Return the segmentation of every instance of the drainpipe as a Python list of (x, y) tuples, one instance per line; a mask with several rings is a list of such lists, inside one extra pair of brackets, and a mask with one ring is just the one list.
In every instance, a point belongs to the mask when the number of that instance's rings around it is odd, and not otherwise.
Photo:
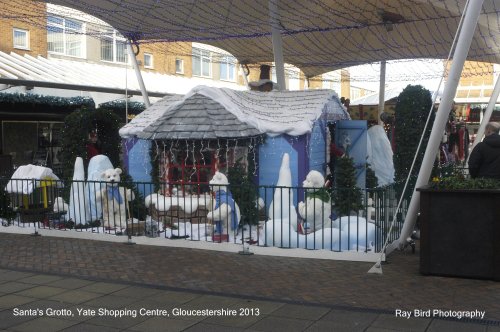
[(137, 60), (136, 55), (133, 50), (130, 42), (127, 42), (127, 50), (130, 58), (132, 62), (141, 91), (146, 108), (150, 106), (150, 104), (148, 94), (146, 89), (144, 83)]
[(279, 86), (279, 90), (282, 91), (286, 90), (284, 63), (283, 52), (282, 37), (280, 33), (280, 27), (278, 5), (278, 0), (269, 0), (269, 8), (270, 20), (272, 31), (272, 43), (273, 47), (274, 59), (276, 69), (277, 83)]
[(465, 15), (464, 20), (457, 43), (452, 64), (450, 69), (450, 73), (443, 92), (443, 96), (437, 112), (433, 126), (413, 193), (407, 213), (399, 239), (394, 242), (391, 247), (397, 246), (401, 249), (407, 241), (414, 228), (420, 204), (420, 193), (415, 190), (428, 184), (433, 165), (437, 155), (439, 146), (452, 106), (453, 101), (461, 75), (466, 58), (472, 41), (484, 0), (478, 0), (474, 1), (468, 1), (468, 5), (465, 9)]

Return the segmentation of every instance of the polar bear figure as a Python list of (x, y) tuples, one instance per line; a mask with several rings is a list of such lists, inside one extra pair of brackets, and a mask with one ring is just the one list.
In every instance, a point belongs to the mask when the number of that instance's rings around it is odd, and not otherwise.
[[(215, 226), (215, 232), (218, 236), (219, 239), (226, 238), (228, 233), (228, 226), (235, 235), (237, 232), (239, 223), (241, 218), (240, 211), (230, 192), (228, 187), (229, 183), (227, 178), (224, 174), (217, 171), (209, 182), (215, 195), (212, 206), (212, 210), (207, 215), (207, 219), (211, 220)], [(213, 239), (216, 239), (215, 235)]]
[(110, 169), (103, 171), (101, 175), (106, 184), (100, 191), (96, 193), (96, 199), (100, 200), (102, 204), (103, 217), (104, 227), (107, 229), (117, 229), (117, 230), (126, 228), (126, 222), (127, 218), (126, 214), (128, 202), (135, 198), (132, 190), (119, 186), (121, 170), (119, 167), (114, 169)]
[(108, 157), (104, 155), (96, 155), (90, 159), (88, 166), (87, 182), (85, 185), (85, 192), (87, 196), (86, 199), (88, 203), (89, 213), (90, 220), (94, 221), (100, 219), (102, 216), (102, 208), (100, 200), (96, 200), (96, 193), (102, 190), (105, 185), (101, 182), (102, 180), (102, 173), (106, 170), (110, 169), (114, 169), (113, 165)]
[(68, 219), (68, 217), (67, 213), (69, 210), (69, 206), (64, 200), (62, 197), (57, 197), (54, 199), (53, 208), (53, 212), (62, 214), (65, 221), (69, 220)]
[(305, 202), (299, 202), (298, 207), (298, 212), (300, 216), (304, 221), (304, 233), (309, 233), (332, 226), (330, 218), (331, 214), (331, 199), (329, 194), (324, 186), (325, 180), (322, 174), (318, 171), (312, 170), (308, 174), (303, 182), (303, 187), (306, 188), (306, 197)]

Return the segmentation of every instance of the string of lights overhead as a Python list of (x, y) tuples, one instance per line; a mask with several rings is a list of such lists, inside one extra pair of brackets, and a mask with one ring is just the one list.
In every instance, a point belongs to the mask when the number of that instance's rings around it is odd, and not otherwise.
[[(339, 76), (317, 76), (331, 70), (365, 64), (367, 71), (361, 74), (351, 73), (350, 82), (375, 82), (379, 79), (379, 60), (392, 60), (387, 63), (405, 70), (387, 71), (386, 82), (414, 81), (439, 78), (444, 70), (441, 59), (446, 57), (461, 14), (464, 0), (357, 1), (330, 1), (326, 0), (294, 1), (278, 1), (279, 21), (285, 52), (285, 61), (301, 69), (311, 81), (341, 82)], [(121, 0), (83, 1), (57, 0), (51, 2), (80, 10), (90, 16), (84, 18), (95, 24), (106, 22), (118, 29), (122, 35), (135, 40), (138, 45), (146, 45), (149, 49), (164, 55), (192, 57), (192, 48), (185, 43), (198, 42), (217, 46), (234, 55), (238, 61), (249, 63), (256, 68), (260, 62), (272, 62), (271, 34), (268, 1), (215, 1), (209, 0), (189, 2), (169, 1), (141, 1)], [(485, 1), (471, 52), (473, 59), (484, 61), (495, 59), (500, 53), (500, 4), (496, 1)], [(21, 0), (11, 0), (0, 14), (0, 19), (12, 20), (47, 29), (47, 8), (42, 0), (26, 12), (26, 2)], [(493, 67), (473, 62), (473, 69), (463, 75), (490, 76), (493, 72)], [(100, 39), (107, 38), (106, 30), (88, 29), (81, 32), (69, 32)], [(73, 10), (58, 6), (47, 5), (55, 15), (68, 16), (75, 15)], [(222, 55), (212, 57), (211, 62), (221, 62)], [(285, 69), (288, 76), (295, 76), (297, 71)], [(428, 57), (423, 58), (422, 54), (433, 55)]]

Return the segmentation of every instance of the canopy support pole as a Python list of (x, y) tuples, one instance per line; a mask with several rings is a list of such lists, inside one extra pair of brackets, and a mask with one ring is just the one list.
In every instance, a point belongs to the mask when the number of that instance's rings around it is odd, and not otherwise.
[(277, 80), (280, 92), (286, 90), (284, 63), (282, 37), (280, 33), (280, 26), (278, 6), (278, 0), (269, 0), (269, 8), (270, 20), (272, 31), (272, 41)]
[(132, 62), (136, 75), (141, 91), (141, 92), (146, 108), (150, 106), (149, 98), (148, 95), (140, 70), (137, 60), (136, 56), (133, 50), (130, 42), (127, 42), (127, 48), (128, 54)]
[[(494, 89), (491, 96), (487, 107), (484, 113), (484, 115), (481, 121), (480, 126), (476, 135), (476, 137), (473, 143), (472, 149), (482, 140), (485, 130), (486, 126), (490, 120), (492, 114), (500, 93), (500, 74), (496, 81)], [(468, 158), (467, 161), (468, 163)]]
[(442, 136), (451, 111), (453, 101), (463, 68), (474, 34), (484, 0), (478, 0), (476, 1), (468, 1), (468, 5), (465, 9), (465, 15), (464, 20), (457, 43), (449, 75), (444, 89), (442, 98), (436, 116), (424, 156), (410, 203), (399, 239), (394, 242), (391, 246), (397, 246), (402, 249), (413, 231), (419, 210), (420, 200), (420, 194), (416, 189), (427, 185), (436, 157)]
[(245, 85), (248, 89), (249, 86), (248, 77), (246, 73), (245, 72), (244, 65), (240, 64), (240, 70), (241, 74), (243, 77)]
[(383, 123), (381, 119), (381, 116), (384, 111), (385, 99), (385, 89), (386, 67), (386, 60), (382, 60), (380, 64), (380, 75), (379, 96), (378, 115), (377, 119), (379, 125), (383, 125)]

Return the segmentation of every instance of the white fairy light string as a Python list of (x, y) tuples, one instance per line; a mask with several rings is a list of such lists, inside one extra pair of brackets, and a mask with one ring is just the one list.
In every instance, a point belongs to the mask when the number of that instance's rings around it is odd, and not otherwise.
[[(365, 29), (376, 39), (371, 43), (361, 40), (354, 44), (357, 53), (379, 51), (380, 57), (390, 59), (391, 52), (397, 52), (411, 37), (396, 27), (418, 24), (438, 37), (431, 42), (426, 39), (423, 29), (414, 29), (411, 36), (413, 48), (426, 49), (437, 58), (446, 59), (448, 46), (454, 34), (454, 25), (436, 30), (436, 21), (447, 20), (451, 23), (458, 23), (460, 15), (452, 9), (459, 8), (462, 2), (458, 0), (445, 2), (443, 10), (410, 10), (413, 5), (427, 6), (442, 3), (437, 0), (425, 0), (418, 3), (401, 1), (395, 1), (387, 6), (387, 11), (397, 13), (399, 9), (406, 13), (401, 22), (394, 23), (394, 29), (382, 37), (380, 32), (385, 30), (385, 23), (375, 13), (378, 7), (373, 4), (360, 2), (360, 4), (337, 1), (333, 7), (330, 1), (313, 0), (306, 3), (297, 0), (286, 3), (294, 9), (293, 16), (287, 15), (280, 18), (282, 35), (297, 42), (297, 36), (307, 35), (306, 43), (321, 48), (323, 54), (309, 54), (310, 50), (306, 47), (294, 49), (294, 55), (301, 58), (302, 63), (294, 63), (299, 67), (307, 67), (328, 68), (332, 63), (321, 60), (324, 53), (338, 59), (337, 68), (344, 68), (368, 62), (347, 57), (344, 61), (339, 56), (353, 51), (341, 48), (345, 34), (352, 30)], [(262, 8), (256, 3), (246, 2), (245, 18), (239, 11), (233, 11), (231, 16), (223, 14), (224, 10), (213, 12), (212, 2), (203, 2), (187, 5), (182, 2), (170, 3), (173, 19), (168, 20), (158, 11), (153, 2), (134, 2), (126, 0), (113, 1), (113, 9), (104, 9), (99, 5), (90, 5), (83, 2), (71, 5), (89, 15), (103, 19), (113, 17), (124, 22), (121, 33), (127, 38), (133, 38), (140, 44), (147, 45), (162, 54), (180, 56), (192, 56), (190, 48), (185, 43), (234, 39), (235, 47), (246, 42), (249, 37), (269, 37), (270, 33), (267, 8)], [(482, 13), (483, 23), (474, 46), (477, 60), (486, 59), (500, 52), (500, 32), (490, 27), (498, 26), (500, 8), (494, 0), (491, 6), (485, 6)], [(26, 11), (26, 1), (12, 0), (1, 14), (0, 18), (21, 22), (47, 30), (46, 8), (43, 4), (33, 5)], [(406, 71), (387, 75), (386, 82), (412, 81), (417, 82), (423, 79), (437, 79), (442, 75), (429, 70), (424, 74), (420, 71), (414, 71), (412, 66), (406, 66)], [(75, 10), (64, 7), (51, 5), (49, 15), (75, 17)], [(77, 33), (102, 40), (106, 35), (104, 29), (86, 29)], [(379, 79), (375, 70), (371, 74), (351, 77), (351, 82), (375, 82)], [(191, 14), (191, 10), (206, 11), (207, 15), (201, 20), (194, 19), (186, 21), (185, 17)], [(494, 74), (492, 67), (482, 69), (479, 64), (474, 72), (466, 74), (478, 76)], [(156, 25), (134, 15), (127, 15), (131, 12), (149, 13)], [(261, 61), (254, 57), (250, 50), (248, 54), (239, 54), (239, 58), (253, 59), (255, 64)], [(432, 66), (436, 60), (421, 60), (420, 64)], [(405, 54), (407, 58), (421, 58), (420, 54)], [(322, 33), (330, 33), (331, 38), (319, 38)], [(320, 77), (307, 77), (312, 81), (325, 79)], [(219, 26), (221, 16), (225, 19), (224, 27)], [(312, 10), (318, 19), (310, 20)], [(103, 24), (99, 20), (93, 19), (92, 24)], [(169, 36), (169, 39), (154, 38), (163, 35)], [(404, 66), (406, 60), (394, 60)], [(377, 63), (372, 63), (373, 69), (377, 69)], [(219, 57), (214, 57), (212, 62), (217, 62)], [(248, 23), (241, 26), (243, 20)], [(226, 49), (230, 54), (232, 49)]]

